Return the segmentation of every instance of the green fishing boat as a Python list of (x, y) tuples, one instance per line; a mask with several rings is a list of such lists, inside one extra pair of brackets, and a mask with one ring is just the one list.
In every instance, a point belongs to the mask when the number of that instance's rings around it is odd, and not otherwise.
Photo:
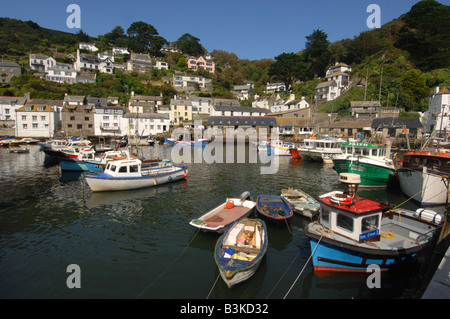
[(371, 143), (351, 142), (346, 142), (341, 145), (342, 150), (342, 154), (336, 155), (333, 159), (334, 167), (338, 174), (343, 173), (354, 173), (361, 176), (360, 188), (387, 188), (389, 177), (395, 170), (395, 165), (390, 155), (390, 147)]

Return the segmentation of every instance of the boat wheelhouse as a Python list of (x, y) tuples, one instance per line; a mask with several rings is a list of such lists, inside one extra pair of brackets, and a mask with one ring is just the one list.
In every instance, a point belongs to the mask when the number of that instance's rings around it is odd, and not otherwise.
[(337, 155), (342, 153), (341, 148), (341, 144), (346, 141), (342, 139), (316, 139), (312, 138), (310, 139), (304, 139), (303, 144), (298, 150), (299, 154), (303, 160), (315, 161), (327, 164), (331, 164), (333, 157)]
[(440, 214), (432, 212), (436, 218), (425, 218), (421, 215), (414, 212), (401, 209), (394, 210), (386, 203), (358, 196), (357, 191), (360, 175), (344, 172), (340, 176), (340, 181), (349, 185), (349, 191), (335, 191), (319, 196), (320, 208), (319, 222), (309, 223), (304, 232), (310, 239), (314, 271), (318, 274), (330, 272), (366, 272), (369, 266), (376, 265), (383, 271), (414, 261), (420, 253), (430, 246), (436, 233), (440, 229), (443, 218)]
[(450, 172), (450, 152), (447, 150), (421, 150), (406, 153), (403, 158), (403, 166), (397, 170), (401, 190), (407, 195), (423, 205), (436, 205), (445, 204), (449, 199), (448, 187)]
[(342, 154), (336, 155), (333, 159), (334, 167), (338, 174), (343, 173), (352, 173), (360, 175), (361, 179), (360, 188), (386, 188), (389, 181), (389, 177), (395, 172), (395, 164), (390, 155), (390, 147), (377, 144), (356, 142), (346, 142), (341, 145)]

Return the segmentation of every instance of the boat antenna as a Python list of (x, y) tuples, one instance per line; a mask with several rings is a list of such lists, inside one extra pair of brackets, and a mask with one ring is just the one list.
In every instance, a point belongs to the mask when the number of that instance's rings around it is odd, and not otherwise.
[(349, 190), (349, 191), (353, 197), (354, 198), (356, 198), (359, 184), (361, 183), (361, 178), (359, 174), (351, 173), (341, 173), (339, 176), (339, 182), (340, 182), (347, 185)]

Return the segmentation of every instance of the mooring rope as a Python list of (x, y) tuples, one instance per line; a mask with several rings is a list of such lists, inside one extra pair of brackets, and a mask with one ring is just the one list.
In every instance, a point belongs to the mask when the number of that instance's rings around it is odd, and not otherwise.
[(220, 271), (219, 269), (219, 273), (215, 281), (208, 294), (206, 298), (207, 299), (209, 299), (210, 295), (212, 292), (220, 276)]
[(324, 235), (322, 234), (317, 243), (316, 246), (307, 261), (303, 267), (301, 271), (294, 282), (291, 286), (288, 291), (283, 298), (284, 299), (286, 299), (287, 296), (295, 285), (298, 280), (302, 274), (306, 267), (309, 262), (314, 254), (317, 248), (318, 247), (321, 240)]
[(196, 232), (188, 244), (167, 268), (150, 283), (136, 298), (137, 299), (141, 297), (149, 288), (165, 274), (170, 270), (173, 266), (181, 257), (186, 250), (190, 245), (200, 230), (200, 228), (198, 228)]

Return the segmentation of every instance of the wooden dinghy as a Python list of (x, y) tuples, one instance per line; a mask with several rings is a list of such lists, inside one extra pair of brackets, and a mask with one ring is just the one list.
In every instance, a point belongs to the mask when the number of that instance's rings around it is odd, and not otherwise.
[(221, 233), (233, 222), (240, 218), (248, 217), (253, 212), (256, 202), (252, 201), (249, 192), (245, 192), (238, 198), (227, 198), (225, 202), (196, 219), (191, 220), (189, 224), (192, 226), (208, 232), (216, 232)]
[(258, 214), (260, 214), (262, 218), (271, 223), (277, 226), (285, 225), (286, 221), (293, 216), (293, 211), (291, 207), (287, 201), (283, 197), (276, 195), (259, 195), (257, 198), (256, 207)]
[(258, 269), (267, 250), (268, 244), (268, 238), (266, 226), (263, 220), (257, 219), (243, 218), (245, 219), (238, 219), (219, 239), (216, 244), (215, 251), (215, 260), (222, 278), (229, 288), (250, 278)]
[(306, 217), (313, 218), (318, 212), (320, 207), (320, 203), (318, 201), (308, 194), (299, 189), (288, 188), (281, 191), (281, 196), (286, 199), (286, 200), (292, 207), (294, 212)]

